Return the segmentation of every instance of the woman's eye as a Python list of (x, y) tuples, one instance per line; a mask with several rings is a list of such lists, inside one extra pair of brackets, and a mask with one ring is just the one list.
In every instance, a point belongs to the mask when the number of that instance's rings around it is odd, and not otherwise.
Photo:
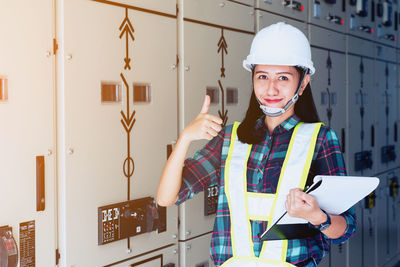
[(286, 81), (289, 80), (288, 77), (284, 76), (280, 76), (279, 79), (280, 80)]
[(260, 74), (259, 79), (267, 79), (266, 75), (261, 75)]

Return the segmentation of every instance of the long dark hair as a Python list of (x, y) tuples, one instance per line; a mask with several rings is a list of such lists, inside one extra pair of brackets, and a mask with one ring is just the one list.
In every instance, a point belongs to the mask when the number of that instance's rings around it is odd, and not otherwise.
[[(260, 108), (255, 95), (253, 87), (252, 90), (252, 94), (251, 94), (249, 106), (244, 119), (240, 124), (237, 130), (238, 137), (241, 142), (251, 144), (256, 144), (264, 140), (266, 128), (262, 127), (256, 129), (256, 121), (264, 114)], [(313, 98), (310, 84), (308, 83), (303, 93), (295, 104), (294, 110), (296, 115), (300, 118), (301, 121), (310, 123), (319, 122), (319, 118), (315, 104)], [(303, 69), (296, 67), (296, 69), (302, 78), (303, 73)], [(252, 78), (254, 75), (254, 67), (253, 71)]]

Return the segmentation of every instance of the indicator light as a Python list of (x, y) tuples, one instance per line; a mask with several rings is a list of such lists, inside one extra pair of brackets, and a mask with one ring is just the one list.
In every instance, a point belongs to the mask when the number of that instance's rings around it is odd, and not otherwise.
[(299, 2), (295, 1), (285, 0), (281, 3), (286, 7), (291, 7), (291, 8), (301, 12), (304, 10), (304, 6)]
[(341, 19), (340, 24), (343, 25), (344, 24), (344, 20), (342, 19)]
[(371, 34), (373, 33), (373, 29), (371, 27), (367, 26), (359, 26), (358, 30), (359, 29), (361, 31)]

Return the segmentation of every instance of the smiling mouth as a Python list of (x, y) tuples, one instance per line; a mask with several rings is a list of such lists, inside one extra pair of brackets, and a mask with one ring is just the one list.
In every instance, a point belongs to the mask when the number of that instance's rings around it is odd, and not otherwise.
[(280, 102), (282, 99), (264, 99), (267, 103), (272, 104)]

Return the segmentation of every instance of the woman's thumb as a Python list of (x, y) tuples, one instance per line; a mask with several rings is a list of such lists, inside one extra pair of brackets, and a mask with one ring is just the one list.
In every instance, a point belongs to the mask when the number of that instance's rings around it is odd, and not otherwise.
[(206, 94), (205, 99), (202, 106), (200, 113), (205, 114), (207, 114), (209, 109), (210, 103), (210, 97), (211, 96), (207, 95)]

